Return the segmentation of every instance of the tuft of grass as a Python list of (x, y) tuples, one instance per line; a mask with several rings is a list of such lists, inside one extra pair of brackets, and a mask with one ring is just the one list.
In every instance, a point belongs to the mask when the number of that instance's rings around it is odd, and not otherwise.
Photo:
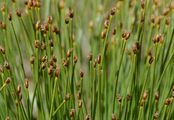
[(124, 0), (113, 1), (103, 0), (78, 0), (74, 1), (70, 0), (26, 0), (25, 2), (21, 0), (0, 0), (1, 11), (0, 14), (0, 86), (0, 119), (4, 120), (31, 120), (35, 119), (48, 120), (65, 120), (69, 119), (76, 120), (106, 120), (110, 119), (115, 120), (156, 120), (160, 119), (165, 120), (170, 120), (174, 118), (174, 107), (173, 103), (174, 99), (174, 32), (174, 2), (170, 0), (132, 0), (128, 1)]

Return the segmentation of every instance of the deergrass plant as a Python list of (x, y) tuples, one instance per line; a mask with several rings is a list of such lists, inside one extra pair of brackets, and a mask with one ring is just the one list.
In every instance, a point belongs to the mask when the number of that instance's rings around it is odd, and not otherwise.
[(75, 120), (146, 120), (170, 120), (174, 119), (174, 44), (174, 2), (171, 0), (93, 0), (28, 0), (24, 1), (20, 0), (0, 0), (1, 9), (0, 16), (0, 112), (0, 120), (66, 120), (70, 119)]

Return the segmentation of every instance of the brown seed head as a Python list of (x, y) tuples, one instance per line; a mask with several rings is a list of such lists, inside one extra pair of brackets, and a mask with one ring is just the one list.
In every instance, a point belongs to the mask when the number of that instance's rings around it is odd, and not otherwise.
[(112, 31), (112, 35), (116, 35), (116, 30), (115, 27)]
[(9, 13), (8, 16), (8, 20), (11, 21), (12, 21), (12, 13)]
[(49, 16), (47, 22), (49, 23), (47, 24), (52, 24), (53, 20), (52, 16)]
[(144, 23), (145, 19), (144, 15), (142, 15), (141, 18), (141, 23)]
[(88, 115), (90, 114), (86, 115), (85, 120), (90, 120), (90, 115)]
[(157, 120), (159, 117), (159, 112), (155, 112), (153, 116), (154, 118), (154, 120)]
[(105, 18), (105, 20), (110, 20), (110, 16), (111, 18), (110, 14), (107, 14)]
[(58, 78), (60, 74), (61, 70), (60, 66), (58, 66), (55, 71), (55, 76)]
[(154, 24), (155, 24), (155, 16), (153, 14), (151, 17), (151, 23)]
[(152, 64), (154, 60), (154, 57), (150, 56), (149, 61), (149, 62), (147, 63)]
[(72, 18), (74, 17), (74, 13), (72, 9), (70, 7), (69, 9), (69, 14), (68, 12), (69, 18), (73, 19)]
[(112, 120), (117, 120), (115, 115), (116, 114), (112, 113)]
[(46, 62), (48, 59), (46, 55), (41, 58), (41, 62)]
[(60, 0), (59, 3), (59, 8), (62, 9), (64, 8), (65, 4), (65, 0)]
[(36, 1), (38, 0), (34, 1), (36, 0), (33, 0), (33, 7), (36, 8), (37, 6)]
[(147, 53), (148, 56), (152, 56), (152, 50), (150, 48)]
[(11, 78), (9, 76), (5, 81), (6, 84), (9, 84), (11, 82)]
[(51, 75), (52, 75), (54, 67), (52, 66), (51, 65), (48, 69), (48, 74)]
[(82, 92), (78, 91), (77, 96), (78, 100), (82, 99), (81, 98), (81, 93)]
[(157, 7), (161, 5), (161, 0), (153, 0), (154, 3)]
[(144, 9), (145, 5), (145, 0), (141, 0), (141, 8)]
[(132, 100), (132, 96), (128, 94), (126, 97), (127, 101), (131, 101)]
[(19, 17), (21, 17), (22, 13), (20, 9), (18, 8), (16, 11), (16, 15)]
[(105, 28), (101, 33), (101, 37), (103, 40), (106, 36), (107, 30)]
[(154, 43), (154, 44), (159, 43), (163, 43), (164, 38), (163, 38), (162, 34), (158, 34), (154, 36), (152, 40)]
[(79, 100), (78, 103), (78, 108), (82, 108), (82, 100)]
[(46, 50), (46, 44), (43, 40), (41, 43), (41, 48), (42, 50)]
[(156, 91), (155, 96), (155, 100), (158, 101), (160, 96), (158, 91), (157, 93)]
[(155, 25), (159, 26), (161, 22), (161, 18), (162, 20), (161, 16), (157, 16), (156, 18), (155, 16)]
[(66, 56), (69, 58), (71, 56), (72, 50), (70, 48), (67, 52)]
[(93, 67), (96, 68), (97, 62), (96, 58), (93, 64)]
[(0, 28), (4, 30), (6, 30), (6, 24), (4, 22), (0, 22)]
[(10, 120), (10, 117), (8, 115), (5, 120)]
[(50, 24), (46, 23), (42, 25), (41, 26), (41, 30), (45, 35), (49, 30), (49, 25)]
[(47, 63), (43, 62), (41, 64), (41, 68), (43, 71), (46, 67), (46, 64)]
[(116, 7), (113, 7), (110, 12), (110, 13), (112, 16), (115, 15), (116, 11)]
[(84, 72), (82, 71), (80, 71), (80, 78), (83, 78), (84, 74)]
[(67, 15), (65, 18), (65, 24), (68, 24), (69, 22), (69, 17)]
[(70, 99), (71, 95), (69, 93), (65, 96), (64, 100), (67, 101)]
[(104, 26), (106, 30), (107, 29), (109, 28), (109, 23), (110, 21), (106, 19), (104, 22)]
[(119, 103), (120, 105), (122, 101), (122, 98), (119, 94), (117, 97), (117, 99)]
[(163, 15), (166, 16), (169, 14), (170, 10), (168, 7), (166, 8), (164, 8), (163, 11)]
[(28, 0), (27, 0), (23, 3), (27, 6), (28, 4)]
[(76, 62), (77, 64), (78, 59), (77, 55), (75, 55), (73, 59), (75, 64)]
[(0, 46), (0, 52), (1, 54), (5, 54), (5, 50), (4, 47)]
[(6, 23), (4, 22), (2, 22), (0, 27), (4, 30), (6, 30)]
[(52, 32), (58, 35), (59, 33), (60, 35), (60, 32), (58, 28), (54, 25), (52, 27)]
[(141, 46), (140, 46), (139, 42), (135, 42), (132, 46), (132, 50), (134, 54), (137, 54), (140, 50)]
[(74, 118), (75, 114), (75, 109), (71, 109), (69, 115), (71, 118)]
[(40, 21), (37, 21), (36, 26), (35, 24), (36, 31), (39, 31), (41, 29), (41, 25)]
[(172, 99), (171, 98), (167, 98), (164, 103), (166, 105), (170, 105), (172, 103)]
[(33, 54), (32, 57), (30, 59), (30, 64), (34, 64), (35, 58), (35, 56)]
[(17, 88), (17, 94), (19, 95), (21, 92), (21, 85), (18, 85)]
[(56, 63), (57, 62), (57, 58), (56, 55), (53, 55), (51, 59)]
[(41, 5), (40, 1), (36, 1), (35, 6), (35, 7), (40, 8), (41, 6)]
[(145, 101), (146, 101), (148, 96), (148, 92), (146, 90), (143, 95), (144, 102)]
[(41, 44), (39, 40), (35, 40), (35, 48), (40, 48)]
[(52, 39), (50, 39), (49, 42), (50, 47), (53, 47), (54, 45), (54, 43)]
[(68, 67), (69, 63), (69, 60), (65, 60), (67, 59), (63, 60), (63, 66)]
[(54, 67), (53, 68), (55, 67), (55, 63), (52, 58), (50, 61), (49, 59), (49, 65)]
[(170, 24), (170, 18), (168, 16), (165, 20), (165, 23), (168, 27)]
[(152, 54), (152, 51), (150, 49), (147, 54), (147, 59), (149, 64), (152, 64), (154, 60), (154, 58)]
[(28, 9), (32, 9), (30, 8), (34, 7), (34, 5), (33, 0), (29, 0), (27, 6)]
[(92, 53), (89, 53), (87, 57), (89, 61), (92, 61), (93, 56)]
[(10, 66), (8, 62), (6, 60), (4, 63), (4, 68), (7, 68), (5, 69), (10, 70)]
[(97, 58), (97, 63), (100, 64), (101, 64), (101, 54), (99, 54)]
[(130, 36), (130, 32), (125, 32), (122, 34), (122, 38), (125, 40), (128, 40)]
[(29, 85), (29, 80), (27, 79), (25, 79), (25, 88), (28, 89)]

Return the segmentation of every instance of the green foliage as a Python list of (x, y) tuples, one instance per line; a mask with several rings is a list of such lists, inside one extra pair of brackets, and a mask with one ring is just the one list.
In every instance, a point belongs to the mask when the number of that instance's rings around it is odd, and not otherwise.
[(66, 120), (70, 119), (77, 120), (110, 120), (150, 120), (155, 119), (166, 120), (170, 120), (174, 118), (174, 107), (173, 103), (174, 97), (174, 27), (174, 3), (169, 0), (118, 0), (120, 1), (96, 0), (27, 0), (26, 2), (18, 0), (0, 0), (1, 7), (0, 18), (0, 114), (0, 120), (15, 120), (31, 120), (35, 119), (42, 120)]

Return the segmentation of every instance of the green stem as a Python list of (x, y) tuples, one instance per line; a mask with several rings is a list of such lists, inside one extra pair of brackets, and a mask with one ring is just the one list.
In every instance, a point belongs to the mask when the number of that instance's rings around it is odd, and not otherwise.
[(52, 114), (54, 102), (55, 93), (56, 89), (56, 85), (57, 85), (58, 78), (56, 76), (55, 81), (53, 91), (53, 93), (51, 102), (51, 106), (50, 111), (49, 120), (53, 119), (52, 118)]
[(52, 117), (55, 116), (55, 115), (60, 109), (66, 101), (64, 99), (63, 102), (58, 106), (54, 112), (53, 111)]
[(3, 88), (8, 84), (4, 83), (0, 88), (0, 92), (1, 92)]
[(22, 51), (21, 51), (19, 43), (16, 32), (15, 31), (14, 25), (13, 25), (12, 21), (10, 22), (14, 33), (17, 45), (20, 58), (21, 65), (23, 70), (24, 77), (26, 77), (24, 68), (23, 64)]
[(123, 59), (125, 48), (126, 45), (126, 41), (123, 41), (122, 47), (121, 50), (121, 58), (120, 58), (118, 70), (116, 71), (116, 75), (115, 88), (113, 98), (114, 96), (113, 103), (113, 107), (112, 111), (114, 114), (115, 106), (115, 102), (116, 98), (117, 90), (118, 83), (119, 75), (120, 70)]

